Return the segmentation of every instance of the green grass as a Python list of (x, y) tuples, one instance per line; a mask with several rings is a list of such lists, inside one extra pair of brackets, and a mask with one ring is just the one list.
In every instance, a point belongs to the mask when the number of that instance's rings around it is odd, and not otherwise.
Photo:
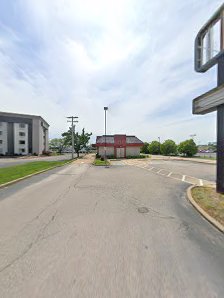
[(68, 160), (64, 161), (45, 161), (29, 162), (25, 164), (8, 167), (2, 168), (0, 168), (0, 185), (29, 175), (46, 169), (53, 168), (59, 166), (61, 166), (68, 162)]
[(105, 166), (110, 164), (108, 160), (106, 161), (103, 160), (103, 161), (100, 159), (95, 159), (93, 163), (95, 166)]
[(216, 160), (216, 157), (206, 156), (194, 156), (194, 158), (204, 159), (211, 160)]
[(224, 195), (220, 194), (216, 192), (215, 188), (209, 187), (196, 187), (192, 189), (192, 195), (194, 199), (200, 206), (203, 209), (211, 216), (224, 225)]

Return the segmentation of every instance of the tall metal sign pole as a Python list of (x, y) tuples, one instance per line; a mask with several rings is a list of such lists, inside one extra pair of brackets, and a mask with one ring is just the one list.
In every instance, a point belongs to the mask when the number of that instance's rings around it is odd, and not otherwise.
[(79, 118), (76, 116), (71, 116), (66, 118), (71, 119), (71, 121), (67, 121), (71, 123), (71, 132), (72, 146), (72, 159), (74, 159), (74, 122), (78, 122), (79, 121), (75, 121), (73, 120)]
[[(224, 193), (224, 3), (202, 28), (197, 35), (195, 42), (195, 70), (198, 72), (205, 72), (213, 66), (217, 64), (218, 68), (217, 83), (217, 87), (198, 97), (193, 100), (193, 114), (206, 114), (217, 110), (217, 169), (216, 190), (220, 193)], [(220, 45), (218, 49), (214, 47), (217, 43)], [(217, 27), (219, 31), (218, 38), (217, 37)]]

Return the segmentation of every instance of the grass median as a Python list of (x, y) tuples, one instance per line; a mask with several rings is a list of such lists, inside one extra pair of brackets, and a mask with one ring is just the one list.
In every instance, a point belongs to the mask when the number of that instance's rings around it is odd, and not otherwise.
[(66, 160), (64, 161), (46, 161), (28, 162), (24, 164), (2, 168), (0, 168), (0, 185), (16, 180), (41, 171), (54, 168), (60, 166), (62, 166), (70, 161)]
[(106, 160), (96, 159), (95, 159), (93, 163), (95, 166), (105, 166), (110, 165), (110, 162), (108, 160), (104, 161)]
[(194, 187), (192, 190), (192, 196), (196, 203), (212, 217), (222, 224), (223, 226), (224, 224), (224, 195), (220, 194), (216, 192), (215, 188), (198, 186), (199, 187)]

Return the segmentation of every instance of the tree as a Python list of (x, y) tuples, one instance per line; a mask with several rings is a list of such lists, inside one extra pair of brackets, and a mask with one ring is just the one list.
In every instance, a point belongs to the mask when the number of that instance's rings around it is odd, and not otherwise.
[(59, 153), (63, 153), (62, 152), (66, 145), (65, 146), (65, 142), (66, 142), (64, 138), (53, 138), (55, 139), (51, 139), (49, 143), (49, 145), (50, 149), (54, 150), (55, 148)]
[(165, 141), (161, 146), (161, 153), (164, 155), (175, 155), (177, 152), (177, 147), (176, 143), (172, 140), (169, 139)]
[(178, 147), (178, 152), (181, 154), (183, 154), (189, 157), (191, 157), (197, 153), (198, 149), (197, 150), (197, 145), (195, 143), (193, 139), (188, 139), (190, 140), (186, 140), (180, 143)]
[(147, 154), (149, 154), (149, 143), (145, 142), (144, 143), (144, 144), (142, 148), (141, 147), (141, 152)]
[(160, 143), (157, 141), (153, 141), (149, 144), (148, 149), (150, 154), (160, 154)]
[[(79, 157), (79, 153), (82, 149), (87, 147), (89, 141), (92, 134), (93, 133), (86, 133), (84, 128), (83, 127), (82, 132), (80, 135), (77, 131), (74, 135), (74, 149), (77, 154), (78, 158)], [(62, 135), (65, 139), (65, 144), (68, 146), (72, 146), (72, 140), (71, 131), (71, 127), (68, 131), (63, 133)]]

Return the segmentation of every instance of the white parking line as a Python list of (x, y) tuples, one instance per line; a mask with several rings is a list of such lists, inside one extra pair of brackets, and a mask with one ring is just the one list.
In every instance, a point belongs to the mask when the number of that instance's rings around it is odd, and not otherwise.
[(200, 179), (199, 178), (200, 186), (203, 186), (203, 181), (204, 180)]
[(173, 172), (171, 172), (166, 176), (169, 177), (171, 176)]
[(153, 167), (152, 167), (148, 169), (150, 171), (155, 168)]
[(183, 175), (182, 180), (184, 183), (185, 181), (185, 179), (186, 175)]

